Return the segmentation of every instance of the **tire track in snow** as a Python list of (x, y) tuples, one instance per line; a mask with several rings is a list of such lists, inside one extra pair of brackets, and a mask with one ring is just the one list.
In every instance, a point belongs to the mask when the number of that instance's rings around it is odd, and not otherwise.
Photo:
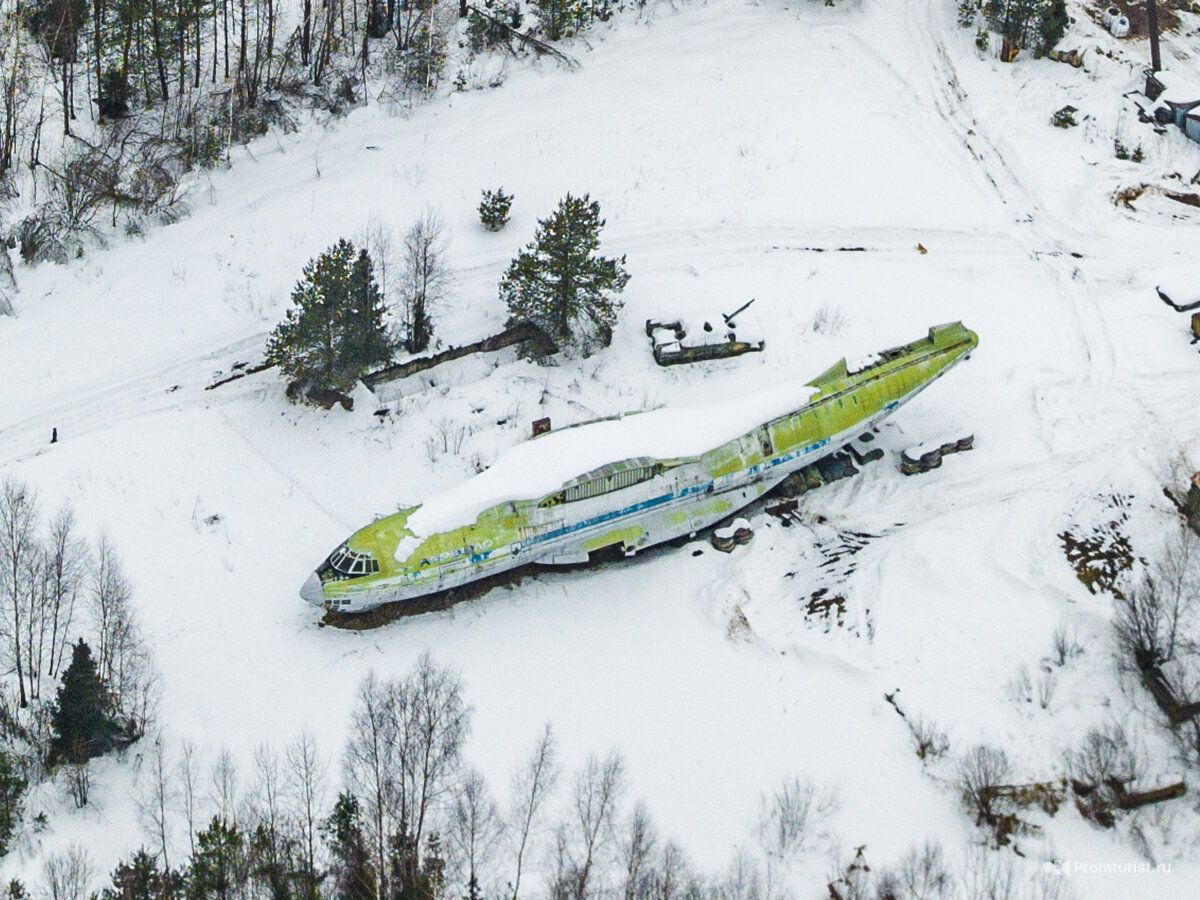
[(52, 429), (58, 428), (61, 440), (71, 439), (110, 427), (115, 424), (151, 414), (195, 406), (216, 366), (227, 366), (232, 360), (260, 351), (266, 336), (260, 333), (126, 380), (118, 380), (43, 407), (37, 412), (9, 422), (0, 421), (0, 431), (5, 436), (0, 451), (0, 463), (11, 463), (46, 450)]

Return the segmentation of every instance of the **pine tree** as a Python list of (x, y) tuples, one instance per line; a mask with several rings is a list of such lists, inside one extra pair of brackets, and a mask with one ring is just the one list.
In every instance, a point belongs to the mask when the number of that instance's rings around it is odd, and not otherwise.
[(1042, 20), (1039, 28), (1042, 40), (1041, 52), (1049, 52), (1061, 40), (1070, 22), (1070, 18), (1066, 8), (1064, 0), (1051, 0), (1049, 6), (1043, 13)]
[(376, 873), (372, 864), (361, 820), (361, 811), (357, 798), (350, 794), (340, 793), (331, 816), (323, 824), (321, 829), (329, 848), (332, 861), (331, 872), (334, 881), (333, 894), (336, 900), (376, 900)]
[(51, 761), (64, 760), (71, 763), (81, 764), (121, 744), (121, 730), (112, 713), (110, 693), (99, 676), (89, 646), (81, 639), (73, 648), (71, 663), (64, 674), (52, 717), (53, 736), (50, 751)]
[(193, 900), (229, 900), (233, 897), (242, 897), (250, 875), (244, 838), (235, 825), (227, 824), (222, 818), (214, 817), (208, 828), (197, 834), (196, 845), (186, 878), (187, 896)]
[(101, 900), (170, 900), (183, 894), (183, 880), (177, 872), (160, 870), (154, 856), (141, 848), (126, 862), (121, 860), (112, 874), (112, 886), (104, 888), (100, 895)]
[(508, 222), (513, 195), (505, 193), (502, 187), (493, 192), (485, 189), (482, 193), (482, 198), (478, 208), (481, 222), (488, 231), (499, 232)]
[(275, 328), (268, 341), (265, 355), (268, 363), (279, 365), (303, 393), (332, 390), (347, 391), (356, 379), (373, 367), (389, 361), (392, 347), (384, 325), (384, 302), (374, 278), (373, 265), (367, 250), (358, 251), (349, 241), (341, 239), (335, 245), (308, 264), (292, 295), (294, 307), (288, 311), (286, 319)]
[(594, 340), (605, 346), (609, 343), (621, 303), (614, 295), (623, 290), (630, 277), (624, 268), (625, 258), (611, 259), (596, 255), (600, 230), (605, 223), (600, 217), (599, 203), (585, 195), (580, 199), (567, 194), (551, 217), (539, 221), (534, 241), (514, 259), (500, 284), (500, 296), (510, 311), (510, 323), (530, 321), (537, 325), (553, 340), (566, 344), (577, 343), (586, 350)]

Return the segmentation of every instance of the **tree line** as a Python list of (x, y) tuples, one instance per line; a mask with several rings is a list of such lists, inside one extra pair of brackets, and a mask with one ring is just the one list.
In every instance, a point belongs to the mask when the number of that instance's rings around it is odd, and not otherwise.
[[(244, 771), (226, 749), (206, 764), (192, 744), (171, 745), (165, 735), (143, 740), (137, 763), (137, 798), (145, 844), (118, 864), (97, 894), (105, 900), (164, 900), (168, 898), (339, 900), (519, 900), (523, 895), (568, 900), (618, 896), (630, 900), (782, 900), (795, 861), (805, 854), (829, 848), (825, 827), (837, 801), (833, 794), (799, 778), (786, 779), (763, 795), (745, 846), (736, 851), (726, 870), (708, 874), (694, 865), (680, 845), (660, 834), (644, 801), (630, 804), (627, 766), (619, 751), (591, 755), (571, 774), (563, 769), (553, 728), (545, 724), (514, 769), (501, 796), (463, 756), (473, 715), (461, 676), (426, 653), (403, 675), (388, 679), (368, 673), (354, 694), (345, 743), (336, 761), (324, 753), (311, 731), (300, 732), (282, 749), (259, 745)], [(100, 880), (84, 851), (75, 848), (47, 859), (40, 887), (60, 900), (88, 900)], [(33, 889), (20, 882), (9, 887), (10, 899)]]

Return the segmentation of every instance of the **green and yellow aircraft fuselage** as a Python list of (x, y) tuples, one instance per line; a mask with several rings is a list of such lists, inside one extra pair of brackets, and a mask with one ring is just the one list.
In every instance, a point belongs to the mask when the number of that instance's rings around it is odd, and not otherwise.
[[(774, 487), (789, 474), (833, 452), (892, 413), (969, 354), (978, 344), (977, 336), (958, 322), (932, 328), (924, 339), (879, 353), (870, 363), (852, 372), (844, 359), (807, 384), (808, 394), (798, 398), (796, 407), (699, 454), (670, 458), (638, 457), (615, 460), (576, 476), (541, 496), (516, 496), (488, 506), (469, 520), (427, 535), (408, 527), (420, 519), (421, 505), (403, 509), (355, 532), (307, 579), (300, 596), (337, 612), (354, 613), (448, 589), (529, 564), (564, 565), (586, 562), (597, 554), (634, 553), (649, 546), (694, 533), (729, 516)], [(603, 422), (574, 426), (578, 438)]]

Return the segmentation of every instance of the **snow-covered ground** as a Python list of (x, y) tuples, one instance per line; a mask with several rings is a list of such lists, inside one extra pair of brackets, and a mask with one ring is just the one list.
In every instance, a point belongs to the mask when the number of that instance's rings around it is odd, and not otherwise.
[[(927, 837), (941, 841), (956, 866), (979, 835), (958, 805), (950, 760), (922, 765), (885, 694), (949, 730), (953, 754), (985, 741), (1005, 748), (1021, 781), (1055, 779), (1088, 728), (1121, 721), (1143, 741), (1162, 772), (1179, 770), (1146, 694), (1113, 674), (1109, 599), (1089, 594), (1064, 558), (1059, 532), (1103, 517), (1111, 495), (1127, 498), (1135, 547), (1148, 555), (1177, 520), (1160, 491), (1171, 461), (1182, 453), (1200, 468), (1200, 357), (1187, 341), (1186, 320), (1154, 297), (1160, 273), (1188, 267), (1195, 253), (1196, 211), (1149, 192), (1130, 209), (1112, 202), (1120, 187), (1200, 170), (1200, 149), (1174, 130), (1160, 137), (1123, 112), (1141, 67), (1095, 53), (1097, 45), (1137, 62), (1145, 47), (1118, 43), (1082, 17), (1062, 45), (1088, 49), (1084, 69), (1023, 59), (1011, 67), (977, 53), (950, 0), (851, 0), (837, 4), (716, 0), (629, 12), (574, 44), (580, 70), (512, 63), (500, 89), (455, 94), (401, 113), (374, 102), (338, 122), (266, 138), (235, 154), (233, 167), (195, 182), (189, 218), (66, 265), (18, 270), (17, 319), (0, 318), (0, 472), (36, 486), (47, 509), (69, 497), (90, 534), (104, 528), (120, 549), (163, 679), (163, 733), (247, 760), (260, 741), (281, 745), (308, 726), (336, 758), (356, 687), (366, 672), (402, 675), (425, 649), (462, 672), (475, 715), (467, 755), (499, 790), (546, 720), (554, 722), (568, 769), (615, 745), (659, 824), (711, 872), (748, 838), (760, 791), (795, 773), (837, 791), (830, 845), (866, 848), (871, 864), (890, 864)], [(360, 633), (318, 627), (319, 614), (296, 595), (302, 580), (339, 541), (370, 518), (451, 488), (527, 435), (531, 420), (549, 415), (557, 426), (624, 411), (727, 399), (922, 336), (929, 325), (960, 319), (981, 336), (978, 351), (881, 430), (886, 459), (801, 501), (801, 525), (787, 529), (755, 509), (756, 540), (727, 556), (697, 544), (587, 571), (541, 574), (452, 608)], [(506, 356), (434, 370), (380, 394), (392, 414), (379, 419), (365, 400), (351, 413), (291, 407), (271, 371), (205, 392), (215, 372), (257, 357), (305, 262), (373, 217), (400, 231), (429, 206), (447, 222), (455, 287), (434, 321), (445, 345), (479, 339), (504, 324), (495, 284), (508, 262), (567, 191), (601, 201), (606, 253), (626, 256), (631, 279), (612, 348), (588, 359), (542, 369)], [(1167, 862), (1172, 873), (1070, 875), (1081, 897), (1191, 896), (1200, 877), (1200, 818), (1192, 795), (1098, 831), (1066, 804), (1014, 860), (1029, 881), (1047, 859), (1073, 864)], [(43, 791), (33, 799), (51, 821), (5, 861), (5, 872), (35, 879), (41, 853), (77, 840), (104, 871), (145, 839), (135, 819), (132, 762), (104, 764), (94, 802), (81, 813)], [(754, 296), (766, 351), (729, 361), (657, 368), (641, 325), (701, 307), (733, 310)], [(1035, 673), (1064, 623), (1085, 649), (1062, 670), (1049, 707), (1012, 701), (1004, 687), (1023, 666)], [(900, 449), (958, 433), (975, 435), (975, 448), (916, 478), (897, 471)], [(475, 211), (481, 189), (502, 186), (516, 196), (511, 223), (499, 235), (483, 231)], [(800, 896), (820, 896), (831, 865), (824, 849), (806, 855), (796, 873)], [(822, 586), (847, 599), (842, 627), (806, 617), (807, 598)], [(1146, 148), (1143, 165), (1113, 159), (1113, 137)], [(1081, 127), (1053, 129), (1049, 116), (1067, 102), (1080, 109)], [(849, 543), (859, 550), (823, 568), (826, 555)], [(739, 606), (750, 629), (729, 628)]]

